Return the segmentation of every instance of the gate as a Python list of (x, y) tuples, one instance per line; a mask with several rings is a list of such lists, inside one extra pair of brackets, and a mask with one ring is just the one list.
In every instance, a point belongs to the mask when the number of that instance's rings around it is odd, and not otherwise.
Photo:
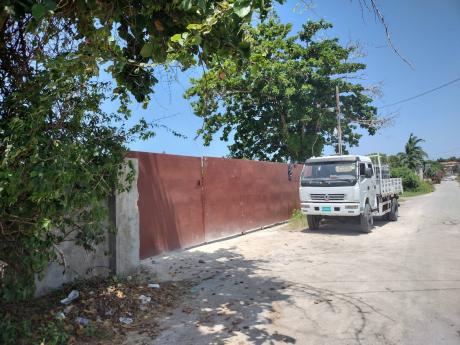
[(299, 199), (298, 195), (300, 166), (294, 166), (292, 178), (288, 178), (288, 164), (243, 160), (205, 157), (201, 158), (174, 155), (138, 152), (130, 152), (129, 157), (138, 159), (139, 168), (138, 185), (139, 197), (138, 201), (140, 232), (140, 258), (144, 259), (157, 254), (204, 243), (289, 219), (294, 209), (299, 208)]

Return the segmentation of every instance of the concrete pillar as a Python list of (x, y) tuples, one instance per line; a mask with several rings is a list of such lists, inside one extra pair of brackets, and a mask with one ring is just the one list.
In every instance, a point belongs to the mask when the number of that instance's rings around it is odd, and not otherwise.
[[(135, 174), (135, 178), (129, 191), (117, 194), (115, 197), (115, 212), (114, 218), (117, 229), (117, 233), (115, 237), (115, 242), (111, 245), (115, 252), (115, 268), (114, 270), (117, 275), (125, 276), (136, 271), (140, 265), (139, 252), (140, 246), (139, 227), (138, 194), (137, 182), (138, 176), (138, 159), (130, 158), (126, 160), (131, 162), (134, 168)], [(124, 175), (129, 172), (129, 167), (125, 167)]]

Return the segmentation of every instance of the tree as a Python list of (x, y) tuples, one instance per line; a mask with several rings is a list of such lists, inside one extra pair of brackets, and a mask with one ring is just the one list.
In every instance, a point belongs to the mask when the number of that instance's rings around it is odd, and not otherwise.
[(438, 176), (442, 176), (444, 173), (444, 167), (439, 162), (431, 160), (428, 160), (424, 161), (424, 174), (428, 177), (433, 179), (434, 178)]
[(390, 171), (392, 179), (393, 178), (401, 178), (404, 190), (408, 191), (413, 191), (417, 190), (420, 186), (422, 182), (420, 178), (414, 171), (409, 168), (405, 166), (399, 166), (401, 167), (393, 168)]
[(440, 158), (436, 160), (439, 162), (454, 161), (460, 161), (460, 157), (452, 156), (448, 158)]
[[(114, 1), (17, 1), (0, 0), (0, 260), (7, 264), (4, 277), (0, 286), (0, 301), (25, 298), (33, 294), (35, 274), (42, 272), (50, 260), (55, 260), (59, 255), (56, 245), (62, 240), (71, 238), (88, 250), (104, 237), (106, 211), (103, 202), (115, 189), (123, 191), (129, 181), (119, 181), (119, 175), (128, 142), (138, 137), (144, 138), (152, 135), (150, 124), (145, 119), (130, 127), (126, 124), (131, 114), (128, 107), (132, 96), (146, 105), (156, 83), (155, 66), (174, 60), (184, 69), (197, 62), (204, 64), (218, 56), (235, 58), (248, 51), (245, 37), (252, 13), (257, 10), (264, 16), (272, 2), (262, 0), (230, 1), (146, 1), (136, 0)], [(111, 101), (119, 104), (119, 110), (108, 114), (101, 111), (101, 103)], [(104, 83), (97, 81), (101, 67), (112, 75), (114, 82)]]
[(421, 148), (420, 143), (424, 142), (424, 139), (419, 138), (412, 133), (411, 133), (408, 141), (405, 146), (405, 152), (399, 154), (402, 162), (404, 165), (413, 170), (415, 170), (423, 166), (424, 160), (427, 156), (426, 152)]
[[(96, 76), (102, 63), (108, 62), (112, 63), (107, 68), (119, 85), (129, 90), (139, 102), (143, 100), (153, 91), (152, 87), (157, 81), (153, 73), (153, 67), (170, 59), (180, 62), (184, 68), (196, 63), (196, 55), (205, 63), (214, 55), (234, 55), (247, 50), (247, 45), (244, 41), (247, 26), (254, 10), (259, 10), (263, 18), (271, 5), (271, 1), (257, 0), (232, 1), (162, 0), (153, 2), (137, 0), (113, 1), (21, 1), (1, 0), (0, 26), (2, 77), (18, 76), (33, 72), (34, 68), (29, 62), (39, 57), (67, 53), (71, 53), (85, 65), (88, 73)], [(59, 44), (59, 52), (49, 50), (50, 44), (54, 47)]]
[(367, 129), (370, 134), (374, 134), (376, 129), (372, 122), (376, 115), (376, 109), (370, 105), (371, 98), (366, 95), (364, 86), (347, 81), (348, 77), (365, 68), (363, 64), (349, 61), (353, 48), (340, 46), (337, 39), (326, 39), (320, 40), (315, 37), (319, 32), (332, 26), (324, 21), (308, 22), (298, 34), (290, 36), (291, 26), (282, 24), (275, 17), (249, 30), (250, 56), (240, 64), (231, 59), (214, 59), (208, 70), (198, 79), (192, 79), (192, 87), (186, 92), (185, 97), (191, 99), (195, 115), (203, 118), (203, 126), (198, 132), (203, 138), (206, 146), (218, 132), (221, 140), (227, 141), (232, 134), (234, 141), (229, 147), (231, 157), (279, 161), (293, 160), (302, 161), (311, 156), (320, 154), (325, 145), (337, 145), (335, 132), (337, 125), (335, 110), (335, 87), (340, 87), (343, 118), (342, 123), (343, 141), (350, 146), (358, 144), (360, 136), (355, 130), (359, 126)]

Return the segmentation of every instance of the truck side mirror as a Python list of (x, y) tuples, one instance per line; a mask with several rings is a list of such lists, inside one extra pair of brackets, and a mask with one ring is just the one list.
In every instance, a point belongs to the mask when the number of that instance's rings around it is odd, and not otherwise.
[(374, 175), (373, 174), (372, 168), (366, 168), (365, 172), (365, 176), (366, 178), (370, 178)]

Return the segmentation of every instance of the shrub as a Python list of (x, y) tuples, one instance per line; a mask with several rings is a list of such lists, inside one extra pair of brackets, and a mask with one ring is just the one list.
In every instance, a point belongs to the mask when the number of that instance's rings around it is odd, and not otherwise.
[(391, 177), (400, 178), (402, 178), (403, 187), (405, 190), (409, 190), (412, 191), (417, 190), (420, 186), (422, 182), (418, 175), (417, 174), (407, 167), (398, 167), (391, 170)]
[(421, 181), (419, 187), (417, 187), (416, 191), (422, 193), (429, 193), (434, 191), (434, 186), (429, 182), (425, 181)]
[(289, 223), (292, 228), (303, 228), (307, 226), (306, 216), (298, 209), (295, 209), (292, 214), (291, 219), (290, 217)]

